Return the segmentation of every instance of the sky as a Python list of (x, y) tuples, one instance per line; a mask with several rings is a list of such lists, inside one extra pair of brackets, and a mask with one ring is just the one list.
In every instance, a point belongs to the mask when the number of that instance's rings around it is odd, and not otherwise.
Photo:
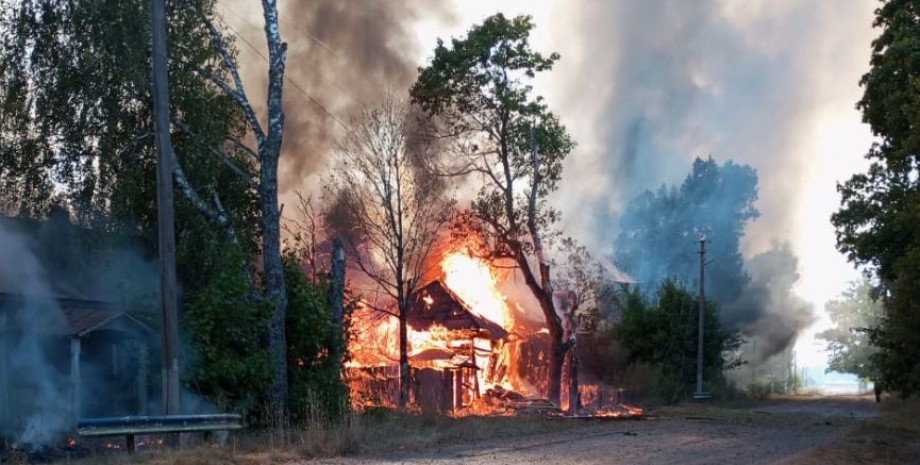
[(643, 190), (680, 182), (687, 173), (693, 157), (710, 155), (720, 162), (731, 159), (754, 166), (760, 177), (759, 208), (763, 216), (748, 227), (742, 246), (746, 259), (768, 250), (777, 243), (788, 242), (799, 259), (799, 278), (795, 291), (815, 307), (819, 321), (800, 336), (796, 349), (799, 365), (826, 365), (823, 342), (814, 340), (814, 333), (831, 324), (823, 310), (826, 301), (838, 295), (858, 274), (835, 249), (835, 233), (828, 219), (840, 204), (835, 185), (868, 166), (864, 156), (873, 139), (855, 106), (861, 95), (858, 79), (868, 70), (869, 46), (876, 33), (871, 27), (875, 1), (758, 0), (684, 1), (645, 0), (589, 1), (456, 1), (456, 21), (422, 24), (416, 29), (422, 43), (434, 44), (434, 37), (460, 36), (473, 24), (495, 12), (532, 15), (536, 24), (532, 44), (540, 51), (557, 51), (563, 56), (549, 76), (539, 81), (536, 88), (560, 116), (580, 145), (567, 161), (560, 190), (556, 195), (571, 231), (599, 254), (610, 254), (617, 220), (626, 200)]
[[(747, 228), (741, 250), (747, 259), (787, 243), (798, 258), (800, 278), (794, 289), (818, 311), (819, 321), (796, 345), (799, 365), (826, 364), (826, 355), (818, 351), (812, 333), (828, 325), (823, 303), (839, 294), (857, 273), (835, 249), (835, 237), (829, 218), (839, 205), (835, 184), (868, 166), (863, 157), (873, 140), (855, 105), (861, 94), (859, 79), (868, 69), (870, 43), (877, 33), (871, 27), (876, 2), (868, 0), (366, 0), (359, 2), (282, 0), (282, 34), (290, 42), (286, 99), (288, 120), (282, 164), (282, 203), (290, 203), (296, 190), (317, 193), (336, 129), (357, 109), (385, 93), (404, 94), (415, 78), (415, 69), (429, 60), (437, 38), (460, 37), (474, 24), (499, 11), (507, 15), (529, 14), (537, 26), (530, 41), (536, 50), (562, 54), (553, 71), (540, 76), (534, 85), (579, 144), (566, 162), (559, 190), (552, 199), (563, 212), (566, 231), (588, 245), (595, 256), (611, 256), (618, 219), (628, 200), (644, 190), (682, 181), (696, 156), (749, 164), (759, 172), (759, 218)], [(254, 51), (261, 47), (258, 3), (245, 0), (218, 0), (224, 21), (249, 43), (238, 43), (246, 81), (258, 84), (265, 65)], [(249, 95), (260, 101), (257, 84)]]

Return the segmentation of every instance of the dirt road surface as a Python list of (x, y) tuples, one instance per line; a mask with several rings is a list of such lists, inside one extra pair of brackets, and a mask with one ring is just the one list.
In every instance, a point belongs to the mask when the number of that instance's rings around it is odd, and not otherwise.
[(880, 408), (870, 397), (835, 396), (785, 398), (755, 407), (734, 409), (695, 407), (650, 413), (649, 418), (642, 420), (561, 420), (583, 423), (559, 433), (543, 434), (501, 441), (490, 441), (410, 453), (328, 459), (312, 462), (332, 465), (385, 464), (500, 464), (519, 465), (570, 464), (793, 464), (819, 447), (826, 448), (835, 441), (842, 441), (862, 421), (878, 414)]

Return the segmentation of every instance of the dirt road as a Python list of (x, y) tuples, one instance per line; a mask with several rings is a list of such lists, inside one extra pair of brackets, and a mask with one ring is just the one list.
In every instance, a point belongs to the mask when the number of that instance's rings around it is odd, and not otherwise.
[(878, 406), (869, 397), (836, 396), (787, 398), (752, 408), (733, 409), (700, 407), (654, 412), (645, 420), (584, 421), (563, 432), (530, 436), (501, 442), (493, 441), (408, 454), (339, 458), (313, 462), (334, 465), (380, 464), (508, 464), (533, 465), (556, 464), (790, 464), (814, 449), (841, 439), (862, 421), (878, 414)]

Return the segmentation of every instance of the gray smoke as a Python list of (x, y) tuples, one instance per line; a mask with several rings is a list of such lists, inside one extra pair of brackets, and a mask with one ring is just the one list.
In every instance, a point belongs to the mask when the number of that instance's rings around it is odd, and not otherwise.
[(767, 359), (781, 352), (792, 345), (800, 329), (811, 325), (816, 319), (813, 305), (794, 293), (793, 288), (799, 278), (798, 261), (788, 244), (775, 245), (773, 250), (755, 256), (744, 265), (752, 280), (739, 299), (725, 308), (722, 313), (727, 325), (739, 327), (748, 338), (756, 341), (757, 352), (755, 361)]
[[(158, 295), (158, 267), (135, 246), (116, 236), (72, 226), (65, 210), (55, 207), (45, 221), (0, 217), (0, 435), (21, 445), (41, 446), (59, 441), (74, 425), (75, 418), (87, 413), (98, 416), (138, 413), (144, 398), (135, 383), (138, 364), (133, 344), (157, 343), (159, 339), (143, 340), (146, 335), (142, 330), (137, 340), (105, 343), (112, 346), (104, 352), (97, 334), (81, 335), (82, 348), (80, 353), (81, 393), (79, 400), (73, 396), (69, 340), (102, 310), (120, 307), (139, 319), (154, 320), (143, 312), (154, 310)], [(156, 357), (156, 346), (150, 348), (148, 357)], [(61, 302), (69, 302), (66, 311)]]
[[(18, 441), (31, 444), (43, 444), (52, 440), (69, 426), (70, 405), (67, 378), (55, 365), (54, 360), (48, 350), (48, 328), (63, 328), (64, 318), (48, 284), (45, 271), (30, 249), (30, 245), (24, 237), (6, 230), (0, 223), (0, 291), (17, 293), (18, 301), (0, 309), (0, 346), (2, 350), (0, 364), (8, 363), (0, 373), (0, 402), (7, 411), (0, 413), (0, 427), (17, 429)], [(13, 392), (4, 392), (14, 378), (19, 388)], [(12, 425), (13, 416), (19, 416), (24, 421), (19, 425)]]
[[(405, 98), (416, 76), (417, 63), (412, 58), (420, 47), (433, 47), (433, 44), (416, 44), (413, 26), (422, 18), (450, 18), (450, 10), (442, 4), (404, 0), (354, 3), (331, 0), (309, 1), (300, 0), (281, 3), (282, 36), (289, 44), (286, 74), (289, 79), (285, 86), (286, 129), (279, 178), (282, 197), (298, 189), (312, 190), (319, 184), (314, 176), (325, 166), (332, 152), (337, 132), (365, 107), (373, 107), (389, 96)], [(254, 45), (264, 47), (263, 23), (260, 3), (238, 0), (216, 9), (240, 35)], [(245, 44), (237, 41), (251, 97), (260, 106), (264, 100), (265, 62)]]
[[(869, 37), (865, 39), (866, 52), (856, 55), (842, 44), (852, 43), (854, 17), (865, 26), (858, 33), (866, 36), (873, 6), (864, 2), (814, 2), (797, 0), (736, 2), (724, 0), (676, 1), (670, 0), (582, 0), (558, 9), (553, 36), (567, 38), (551, 45), (563, 55), (551, 78), (556, 94), (550, 105), (559, 111), (581, 145), (568, 161), (559, 196), (566, 222), (595, 250), (610, 251), (625, 204), (643, 190), (680, 181), (692, 157), (710, 155), (721, 160), (731, 159), (754, 167), (760, 176), (758, 208), (763, 215), (748, 227), (741, 248), (748, 259), (745, 265), (755, 282), (748, 299), (746, 322), (759, 322), (756, 331), (768, 331), (774, 344), (788, 344), (811, 319), (790, 316), (803, 304), (778, 296), (777, 286), (795, 282), (796, 266), (766, 266), (764, 258), (750, 259), (752, 255), (770, 249), (771, 242), (793, 240), (802, 227), (798, 201), (814, 171), (813, 155), (803, 150), (824, 107), (855, 85), (860, 75), (840, 75), (841, 68), (851, 73), (858, 56), (867, 56)], [(775, 252), (795, 262), (794, 245)], [(833, 193), (833, 184), (822, 187)], [(762, 326), (773, 319), (775, 326)]]

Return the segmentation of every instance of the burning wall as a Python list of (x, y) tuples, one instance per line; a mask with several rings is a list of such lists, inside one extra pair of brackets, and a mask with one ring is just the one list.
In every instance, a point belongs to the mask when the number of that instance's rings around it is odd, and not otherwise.
[[(435, 406), (441, 411), (447, 403), (454, 409), (468, 406), (489, 390), (494, 388), (537, 396), (545, 382), (544, 362), (549, 344), (548, 336), (540, 325), (527, 318), (519, 304), (511, 304), (507, 296), (499, 290), (503, 279), (508, 279), (510, 275), (469, 254), (465, 248), (459, 247), (440, 256), (440, 277), (419, 290), (414, 296), (408, 319), (410, 365), (413, 370), (413, 395), (416, 404)], [(349, 370), (350, 383), (357, 406), (394, 405), (398, 375), (397, 319), (365, 306), (353, 314)]]

